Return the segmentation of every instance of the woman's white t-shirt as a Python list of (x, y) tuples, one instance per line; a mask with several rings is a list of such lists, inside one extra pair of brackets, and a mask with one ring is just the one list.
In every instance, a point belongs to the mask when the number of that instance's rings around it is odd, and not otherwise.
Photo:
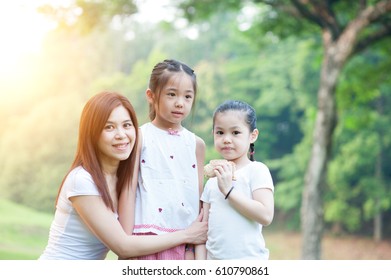
[(39, 259), (78, 260), (101, 260), (105, 259), (109, 249), (90, 231), (74, 208), (69, 198), (74, 196), (89, 195), (100, 196), (97, 188), (90, 174), (83, 167), (77, 167), (69, 173), (62, 187), (56, 208), (55, 216), (50, 228), (49, 238), (48, 243), (43, 253)]

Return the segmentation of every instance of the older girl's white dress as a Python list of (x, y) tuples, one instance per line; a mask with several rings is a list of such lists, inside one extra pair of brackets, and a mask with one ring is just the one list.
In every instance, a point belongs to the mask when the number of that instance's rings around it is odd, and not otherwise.
[(166, 130), (159, 129), (151, 123), (145, 123), (141, 128), (143, 142), (142, 147), (140, 161), (140, 169), (136, 197), (135, 220), (134, 233), (147, 233), (162, 234), (179, 230), (186, 228), (195, 220), (199, 212), (199, 204), (198, 169), (196, 155), (196, 139), (194, 133), (184, 128), (180, 131), (176, 133), (170, 133)]

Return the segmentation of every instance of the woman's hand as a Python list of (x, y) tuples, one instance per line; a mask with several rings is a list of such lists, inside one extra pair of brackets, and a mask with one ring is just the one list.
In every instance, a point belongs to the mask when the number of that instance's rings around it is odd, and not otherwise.
[(186, 243), (195, 244), (203, 244), (205, 243), (207, 239), (208, 223), (204, 221), (203, 223), (202, 219), (203, 215), (203, 210), (202, 208), (199, 215), (197, 218), (185, 231), (189, 239), (190, 240)]

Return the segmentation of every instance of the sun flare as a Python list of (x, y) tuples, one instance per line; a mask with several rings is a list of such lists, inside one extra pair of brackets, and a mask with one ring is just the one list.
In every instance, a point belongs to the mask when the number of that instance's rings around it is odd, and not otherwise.
[(39, 52), (43, 38), (48, 31), (53, 28), (53, 24), (36, 11), (37, 6), (45, 2), (43, 1), (19, 0), (15, 0), (0, 4), (0, 34), (2, 42), (0, 45), (0, 76), (8, 75), (16, 71), (18, 66), (26, 56)]

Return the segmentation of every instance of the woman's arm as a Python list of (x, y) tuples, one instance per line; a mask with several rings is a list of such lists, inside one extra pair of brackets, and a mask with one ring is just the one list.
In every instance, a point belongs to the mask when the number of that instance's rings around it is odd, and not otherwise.
[(134, 223), (135, 206), (136, 192), (138, 181), (138, 177), (140, 160), (140, 156), (142, 143), (142, 138), (141, 131), (139, 128), (139, 138), (138, 145), (136, 148), (136, 157), (135, 164), (134, 168), (132, 172), (131, 185), (124, 188), (119, 198), (118, 207), (119, 220), (123, 228), (128, 235), (130, 235), (133, 233)]
[(161, 251), (186, 243), (200, 244), (206, 242), (207, 222), (200, 222), (201, 216), (187, 229), (171, 233), (160, 235), (143, 236), (127, 235), (113, 212), (105, 206), (100, 196), (87, 196), (76, 196), (70, 198), (74, 207), (84, 222), (93, 233), (99, 239), (111, 250), (121, 258), (127, 258), (155, 253)]
[[(204, 244), (198, 244), (200, 245), (195, 245), (195, 259), (198, 260), (206, 260), (207, 258), (207, 254), (206, 245)], [(208, 222), (209, 216), (209, 212), (210, 204), (208, 203), (203, 202), (203, 216), (202, 221), (207, 222)]]

